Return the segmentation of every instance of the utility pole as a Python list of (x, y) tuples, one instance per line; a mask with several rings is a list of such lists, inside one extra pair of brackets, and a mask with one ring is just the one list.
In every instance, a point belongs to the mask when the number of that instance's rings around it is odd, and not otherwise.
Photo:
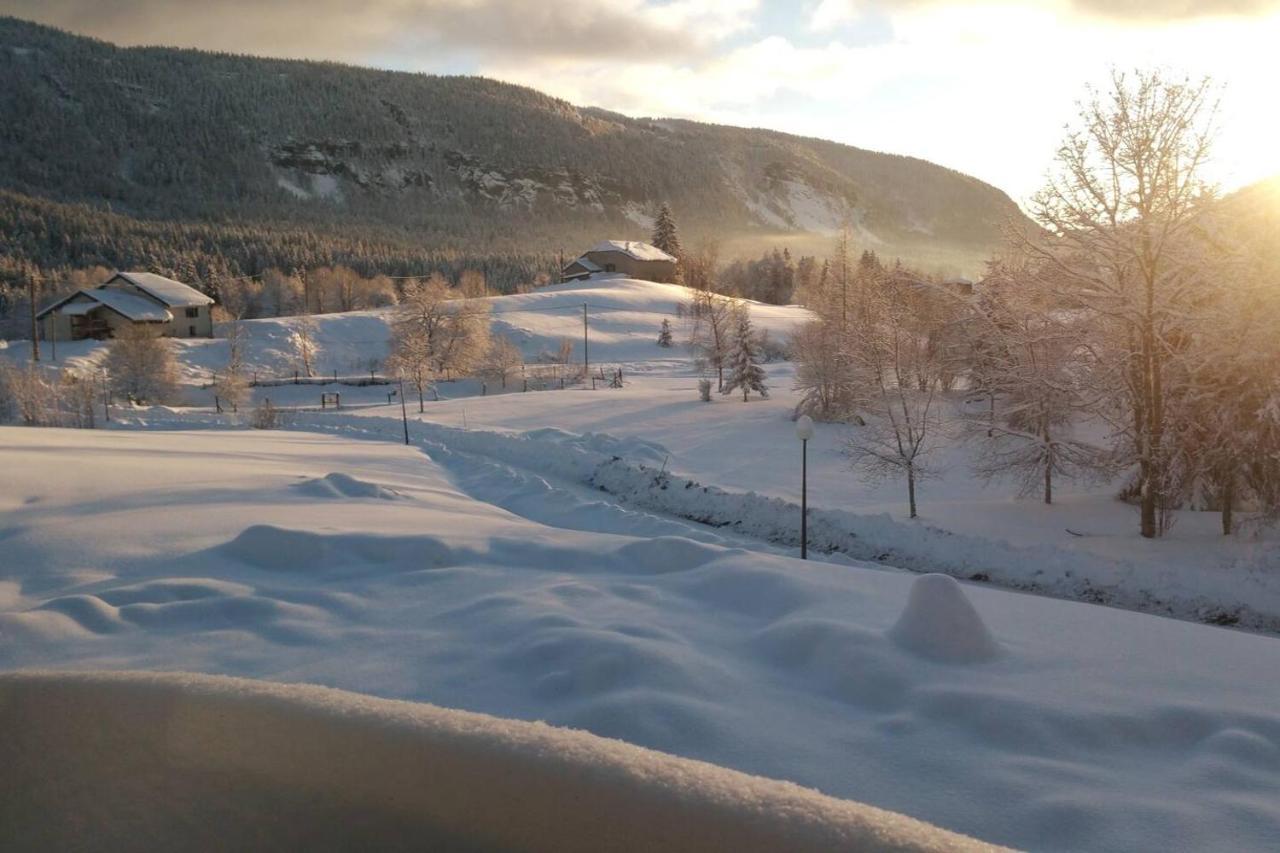
[(27, 270), (30, 311), (30, 324), (32, 343), (32, 360), (36, 362), (40, 361), (39, 334), (37, 319), (37, 269), (32, 265), (28, 265)]
[(583, 328), (584, 348), (584, 382), (590, 374), (589, 363), (588, 317), (588, 305), (584, 301), (583, 308)]
[(109, 423), (110, 419), (109, 407), (110, 398), (106, 372), (104, 369), (101, 373), (103, 392), (104, 414), (104, 420)]

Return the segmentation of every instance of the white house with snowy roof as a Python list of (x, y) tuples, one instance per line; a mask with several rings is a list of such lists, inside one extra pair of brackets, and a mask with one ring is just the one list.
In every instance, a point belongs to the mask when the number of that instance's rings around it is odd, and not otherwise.
[(168, 337), (213, 337), (211, 310), (213, 299), (184, 283), (155, 274), (143, 272), (116, 272), (110, 279), (94, 288), (80, 290), (46, 307), (37, 315), (46, 337), (58, 340), (102, 339), (113, 337), (122, 326), (147, 326)]
[(563, 268), (560, 281), (578, 281), (605, 274), (622, 274), (631, 278), (657, 282), (675, 282), (677, 258), (652, 245), (638, 241), (606, 240), (595, 245), (578, 258)]

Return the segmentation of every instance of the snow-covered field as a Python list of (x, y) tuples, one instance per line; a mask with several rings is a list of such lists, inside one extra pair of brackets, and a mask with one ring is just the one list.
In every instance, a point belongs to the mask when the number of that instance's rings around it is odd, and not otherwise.
[[(821, 560), (797, 560), (799, 444), (793, 434), (790, 364), (770, 363), (771, 400), (699, 402), (686, 352), (654, 345), (662, 317), (677, 325), (680, 288), (616, 279), (493, 300), (496, 331), (513, 336), (530, 358), (581, 332), (581, 304), (588, 303), (592, 362), (624, 367), (627, 387), (480, 394), (478, 382), (443, 383), (421, 417), (410, 407), (412, 446), (400, 445), (400, 409), (383, 387), (342, 386), (344, 411), (316, 412), (320, 388), (289, 385), (256, 390), (291, 408), (290, 431), (253, 432), (212, 411), (202, 384), (226, 355), (223, 340), (179, 342), (193, 408), (114, 411), (113, 431), (3, 430), (0, 439), (0, 668), (181, 670), (307, 683), (576, 728), (890, 809), (992, 842), (1041, 849), (1273, 849), (1280, 845), (1280, 714), (1274, 707), (1280, 613), (1279, 554), (1272, 536), (1219, 537), (1212, 514), (1183, 513), (1168, 539), (1141, 541), (1132, 509), (1113, 500), (1114, 487), (1061, 487), (1057, 506), (1013, 499), (1010, 485), (974, 482), (961, 444), (946, 449), (947, 474), (922, 488), (922, 520), (907, 521), (901, 485), (861, 483), (839, 454), (846, 428), (822, 424), (809, 450), (811, 537)], [(386, 352), (386, 315), (366, 312), (317, 317), (321, 372), (357, 373)], [(292, 319), (249, 321), (251, 362), (280, 371)], [(757, 306), (754, 320), (780, 338), (806, 317), (799, 308)], [(87, 365), (101, 353), (81, 343), (60, 348), (60, 358)], [(1237, 621), (1259, 635), (1194, 623)]]

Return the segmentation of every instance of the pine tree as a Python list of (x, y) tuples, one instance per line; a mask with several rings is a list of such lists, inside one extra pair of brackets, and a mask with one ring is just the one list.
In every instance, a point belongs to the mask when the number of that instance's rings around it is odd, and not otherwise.
[(668, 205), (664, 203), (656, 219), (651, 242), (657, 248), (678, 259), (683, 255), (677, 232), (677, 228)]
[(664, 318), (661, 327), (657, 342), (658, 347), (670, 348), (673, 344), (672, 330), (669, 319)]
[(752, 327), (749, 312), (744, 306), (738, 310), (737, 324), (730, 351), (729, 364), (731, 372), (720, 393), (727, 394), (740, 389), (745, 403), (751, 391), (759, 393), (762, 398), (767, 398), (768, 394), (765, 382), (766, 374), (760, 363), (762, 359), (759, 343)]

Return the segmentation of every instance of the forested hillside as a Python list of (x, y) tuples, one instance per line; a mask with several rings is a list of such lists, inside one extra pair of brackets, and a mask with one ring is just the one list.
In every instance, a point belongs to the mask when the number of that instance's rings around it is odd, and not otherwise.
[[(529, 89), (483, 79), (387, 72), (328, 63), (275, 60), (162, 48), (122, 48), (11, 18), (0, 20), (0, 180), (6, 279), (15, 259), (53, 268), (70, 263), (139, 264), (139, 251), (158, 252), (157, 265), (174, 269), (189, 262), (253, 274), (268, 265), (312, 265), (343, 259), (420, 272), (443, 255), (508, 253), (545, 259), (601, 236), (645, 236), (659, 205), (669, 202), (686, 235), (779, 242), (851, 224), (859, 241), (892, 256), (914, 245), (975, 261), (997, 242), (1001, 224), (1022, 214), (1004, 193), (971, 177), (922, 161), (777, 133), (679, 121), (633, 119), (596, 109), (580, 108)], [(42, 231), (21, 230), (27, 212), (37, 209), (52, 223)], [(108, 208), (117, 217), (106, 224), (87, 221)], [(209, 253), (220, 246), (236, 247), (221, 259)]]

